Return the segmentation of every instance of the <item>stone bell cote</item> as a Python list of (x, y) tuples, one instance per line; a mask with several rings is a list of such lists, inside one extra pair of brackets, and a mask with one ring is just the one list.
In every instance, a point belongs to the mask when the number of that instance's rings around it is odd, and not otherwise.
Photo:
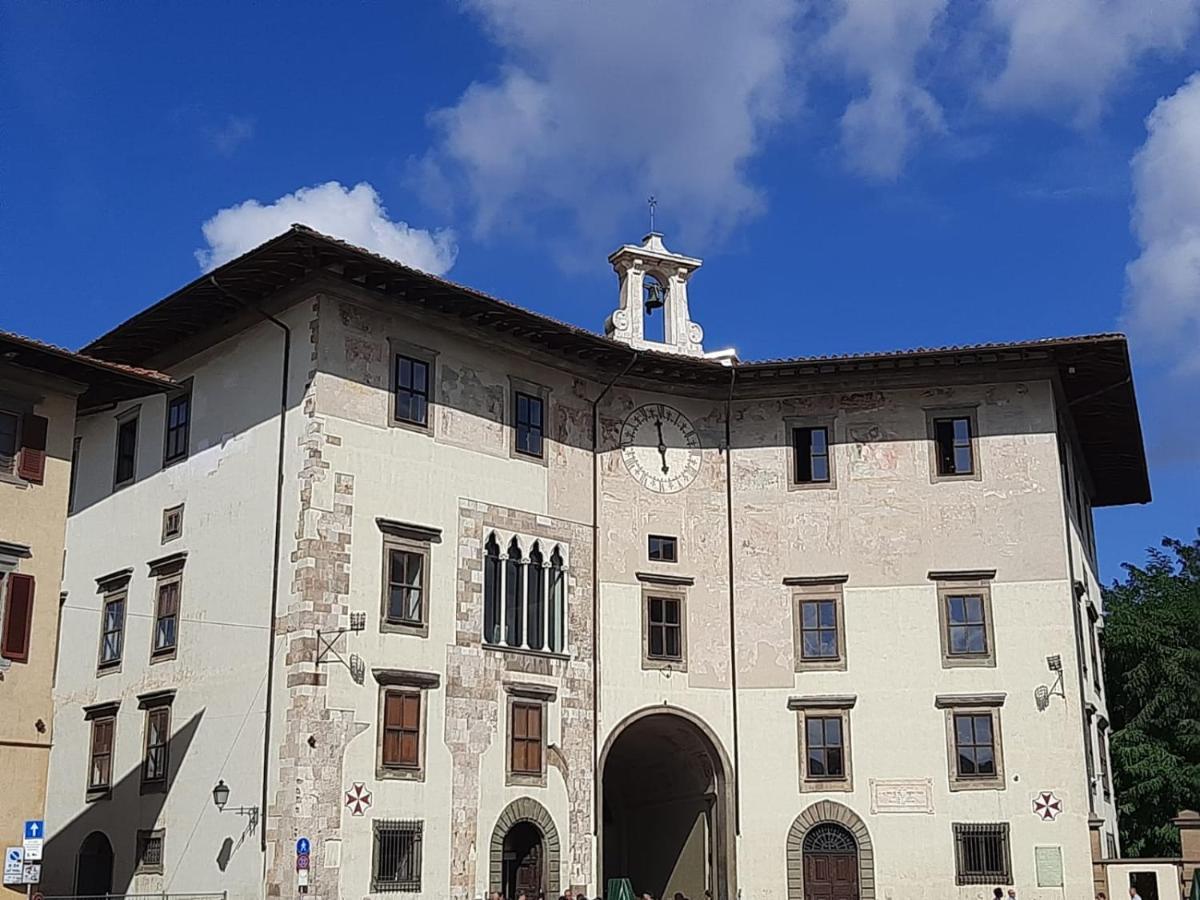
[(703, 357), (702, 328), (689, 317), (687, 285), (691, 276), (702, 264), (702, 260), (673, 253), (666, 248), (659, 232), (649, 232), (640, 245), (625, 244), (608, 257), (620, 281), (619, 307), (611, 313), (604, 326), (607, 336), (636, 348)]

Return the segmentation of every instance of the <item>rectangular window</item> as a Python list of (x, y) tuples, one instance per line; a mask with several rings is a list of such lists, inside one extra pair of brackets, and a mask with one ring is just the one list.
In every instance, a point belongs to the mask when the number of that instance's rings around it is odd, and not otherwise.
[(648, 557), (650, 561), (667, 562), (673, 563), (678, 561), (676, 537), (656, 535), (649, 535), (648, 542)]
[(81, 437), (77, 437), (73, 438), (69, 484), (68, 511), (70, 513), (75, 511), (80, 446), (81, 446)]
[(429, 381), (429, 364), (424, 361), (398, 354), (395, 359), (395, 401), (394, 416), (396, 420), (424, 427), (428, 425)]
[(162, 874), (164, 870), (163, 848), (164, 844), (164, 830), (137, 830), (135, 869), (136, 874)]
[(830, 479), (829, 448), (828, 439), (830, 430), (826, 427), (795, 427), (792, 432), (795, 469), (794, 474), (794, 481), (798, 484), (829, 483)]
[(1098, 692), (1102, 690), (1102, 676), (1100, 664), (1098, 630), (1097, 626), (1099, 615), (1094, 605), (1089, 601), (1087, 606), (1088, 624), (1089, 622), (1088, 640), (1094, 686)]
[(119, 487), (132, 481), (135, 475), (138, 427), (138, 417), (135, 415), (119, 421), (117, 430), (114, 487)]
[(1012, 884), (1008, 823), (953, 823), (955, 840), (957, 884), (962, 885)]
[(1107, 729), (1104, 724), (1099, 724), (1097, 731), (1100, 775), (1103, 794), (1105, 800), (1111, 800), (1111, 787), (1109, 765), (1109, 746)]
[(89, 766), (88, 791), (105, 791), (111, 788), (113, 740), (115, 724), (115, 717), (110, 716), (92, 719), (91, 748)]
[(9, 661), (25, 663), (29, 661), (31, 645), (31, 631), (34, 608), (35, 580), (33, 575), (12, 572), (0, 583), (0, 587), (6, 587), (3, 621), (0, 627), (0, 655)]
[(954, 717), (956, 764), (958, 777), (963, 779), (974, 778), (994, 778), (997, 772), (993, 728), (993, 719), (991, 713), (955, 713)]
[(511, 707), (511, 744), (510, 763), (512, 773), (522, 775), (541, 775), (543, 763), (543, 707), (541, 703), (512, 702)]
[(421, 765), (421, 705), (422, 695), (417, 691), (387, 691), (384, 698), (384, 717), (382, 763), (386, 769), (419, 769)]
[(168, 656), (174, 653), (177, 647), (178, 618), (181, 583), (180, 575), (160, 579), (157, 585), (156, 607), (152, 651), (152, 656)]
[(962, 416), (939, 417), (933, 419), (933, 427), (936, 457), (936, 470), (938, 476), (947, 477), (971, 475), (975, 472), (972, 418), (963, 414)]
[(839, 657), (838, 637), (837, 602), (831, 598), (830, 599), (804, 600), (800, 602), (801, 618), (801, 658), (805, 660), (835, 660)]
[(942, 668), (979, 666), (994, 667), (996, 662), (990, 581), (983, 577), (966, 578), (969, 573), (963, 573), (962, 581), (948, 576), (953, 573), (934, 573), (942, 578), (937, 587), (938, 615), (941, 632)]
[(794, 667), (796, 671), (815, 670), (846, 670), (845, 632), (843, 614), (842, 582), (831, 576), (830, 580), (820, 581), (805, 578), (789, 579), (793, 586), (792, 608), (794, 651)]
[(376, 892), (421, 892), (421, 883), (423, 822), (411, 820), (374, 820), (374, 838), (372, 869), (372, 890)]
[(168, 750), (170, 734), (170, 706), (159, 706), (146, 710), (144, 759), (142, 770), (142, 784), (159, 786), (166, 783), (168, 775)]
[(389, 623), (419, 625), (423, 623), (425, 553), (388, 547), (388, 588), (386, 619)]
[(683, 660), (682, 602), (680, 597), (651, 595), (646, 598), (647, 608), (647, 656), (649, 660), (669, 662)]
[(164, 465), (187, 457), (189, 450), (191, 392), (189, 391), (170, 398), (167, 403), (165, 440), (164, 445)]
[(516, 391), (514, 400), (515, 406), (516, 452), (538, 457), (543, 457), (543, 415), (544, 407), (543, 400), (539, 397)]
[(125, 621), (126, 593), (123, 591), (108, 595), (104, 598), (102, 612), (102, 629), (100, 641), (99, 665), (101, 669), (120, 664), (123, 653), (123, 634)]
[(14, 413), (6, 411), (0, 411), (0, 472), (8, 473), (13, 471), (14, 466), (19, 447), (19, 428), (21, 417)]
[(810, 779), (841, 779), (845, 777), (844, 745), (841, 716), (805, 716), (806, 760), (806, 777)]
[(184, 503), (163, 510), (161, 543), (166, 543), (182, 536), (182, 524), (184, 508)]

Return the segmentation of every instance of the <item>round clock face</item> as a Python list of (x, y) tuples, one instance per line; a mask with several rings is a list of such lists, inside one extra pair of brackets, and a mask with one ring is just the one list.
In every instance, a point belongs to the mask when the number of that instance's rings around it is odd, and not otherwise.
[(649, 490), (659, 493), (675, 493), (689, 486), (699, 473), (701, 461), (701, 447), (699, 438), (691, 422), (678, 410), (662, 404), (647, 404), (633, 410), (622, 425), (620, 439), (623, 461), (633, 478)]

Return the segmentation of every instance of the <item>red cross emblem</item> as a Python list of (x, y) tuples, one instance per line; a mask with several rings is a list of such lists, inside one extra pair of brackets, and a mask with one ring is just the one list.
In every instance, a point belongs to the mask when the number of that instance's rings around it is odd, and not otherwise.
[(1033, 802), (1033, 809), (1036, 815), (1044, 821), (1053, 821), (1062, 811), (1062, 803), (1052, 791), (1050, 792), (1040, 792)]
[(372, 804), (372, 793), (365, 789), (365, 784), (361, 782), (355, 782), (350, 790), (345, 791), (345, 805), (351, 812), (352, 816), (362, 816)]

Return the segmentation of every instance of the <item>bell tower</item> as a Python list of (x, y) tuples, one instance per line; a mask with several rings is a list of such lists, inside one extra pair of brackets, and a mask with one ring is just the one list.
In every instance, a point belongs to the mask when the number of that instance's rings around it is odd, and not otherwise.
[(605, 334), (635, 348), (703, 357), (702, 328), (689, 317), (687, 284), (691, 276), (702, 264), (702, 260), (674, 253), (665, 248), (661, 233), (650, 231), (639, 245), (625, 244), (608, 257), (619, 279), (620, 287), (619, 307), (610, 314), (605, 324)]

